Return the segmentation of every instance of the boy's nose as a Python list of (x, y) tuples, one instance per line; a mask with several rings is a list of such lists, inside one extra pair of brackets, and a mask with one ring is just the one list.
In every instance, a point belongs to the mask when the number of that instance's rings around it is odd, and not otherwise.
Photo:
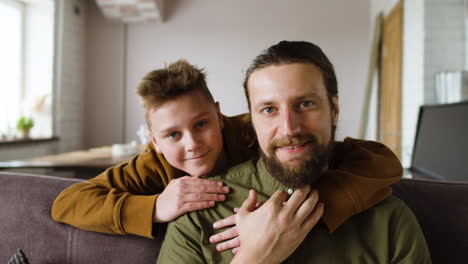
[(197, 150), (200, 145), (199, 140), (195, 135), (191, 134), (188, 134), (185, 140), (185, 150), (189, 152), (193, 152)]

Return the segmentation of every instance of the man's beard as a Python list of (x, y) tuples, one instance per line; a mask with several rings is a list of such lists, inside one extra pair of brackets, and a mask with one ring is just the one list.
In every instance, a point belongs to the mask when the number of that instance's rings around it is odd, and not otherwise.
[[(316, 182), (327, 168), (329, 160), (334, 144), (334, 126), (332, 129), (332, 136), (330, 140), (327, 144), (319, 144), (317, 138), (312, 134), (300, 134), (290, 137), (272, 141), (268, 146), (268, 156), (260, 149), (262, 159), (263, 159), (268, 170), (274, 178), (287, 187), (292, 188), (299, 188), (306, 185), (310, 185)], [(294, 164), (288, 165), (282, 163), (275, 154), (275, 149), (280, 146), (294, 145), (298, 145), (306, 143), (311, 145), (310, 156), (309, 154), (307, 159), (294, 161)]]

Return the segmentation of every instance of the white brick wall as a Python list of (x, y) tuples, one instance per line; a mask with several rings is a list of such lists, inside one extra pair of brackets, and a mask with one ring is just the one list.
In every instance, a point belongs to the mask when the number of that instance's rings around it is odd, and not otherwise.
[[(86, 1), (80, 1), (58, 0), (56, 8), (59, 12), (58, 21), (60, 24), (57, 28), (58, 43), (56, 58), (57, 67), (56, 78), (56, 84), (54, 97), (55, 109), (55, 134), (61, 139), (57, 142), (51, 142), (22, 144), (0, 145), (0, 160), (23, 159), (39, 156), (80, 149), (83, 147), (84, 118), (85, 69), (85, 39), (86, 34), (85, 30), (86, 14)], [(79, 15), (75, 14), (75, 6), (80, 10)]]
[(464, 0), (425, 0), (425, 38), (424, 85), (425, 93), (424, 102), (427, 104), (432, 104), (437, 102), (436, 95), (435, 74), (441, 71), (452, 71), (463, 70), (465, 63), (465, 11)]

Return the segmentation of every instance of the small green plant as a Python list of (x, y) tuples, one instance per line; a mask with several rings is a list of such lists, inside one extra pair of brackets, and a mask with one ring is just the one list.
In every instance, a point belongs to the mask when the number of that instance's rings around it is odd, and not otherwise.
[(28, 136), (30, 131), (33, 127), (34, 126), (34, 122), (33, 118), (29, 117), (25, 117), (23, 116), (19, 118), (16, 124), (16, 127), (19, 132), (24, 133), (22, 134), (26, 137)]

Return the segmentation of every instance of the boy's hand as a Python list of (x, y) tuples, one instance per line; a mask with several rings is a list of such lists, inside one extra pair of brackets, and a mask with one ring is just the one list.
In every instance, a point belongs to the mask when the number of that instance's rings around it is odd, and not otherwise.
[(163, 192), (159, 196), (156, 201), (155, 208), (153, 215), (153, 222), (161, 223), (171, 221), (188, 212), (208, 208), (214, 206), (217, 201), (225, 201), (225, 196), (224, 194), (229, 192), (229, 187), (223, 186), (222, 182), (204, 179), (189, 177), (191, 176), (185, 176), (180, 178), (172, 180)]
[(318, 203), (318, 194), (317, 190), (311, 191), (309, 185), (295, 191), (288, 200), (288, 194), (278, 190), (259, 210), (251, 211), (255, 206), (257, 199), (255, 191), (251, 190), (248, 198), (244, 203), (239, 211), (236, 215), (236, 222), (241, 246), (232, 263), (280, 263), (293, 253), (294, 251), (302, 242), (311, 229), (315, 226), (323, 214), (323, 203)]

